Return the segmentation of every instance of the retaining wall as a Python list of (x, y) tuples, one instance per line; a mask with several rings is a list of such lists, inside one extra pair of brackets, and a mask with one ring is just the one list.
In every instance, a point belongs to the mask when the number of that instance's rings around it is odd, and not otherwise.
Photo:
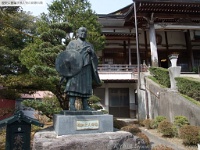
[(152, 119), (159, 115), (160, 115), (164, 116), (172, 122), (174, 121), (174, 117), (176, 116), (180, 116), (181, 115), (187, 117), (191, 125), (195, 125), (200, 126), (200, 116), (199, 118), (200, 111), (200, 107), (194, 104), (182, 96), (176, 91), (171, 90), (167, 88), (164, 88), (157, 84), (147, 77), (148, 74), (141, 74), (141, 89), (145, 89), (143, 90), (139, 90), (139, 94), (140, 100), (138, 101), (139, 109), (138, 111), (139, 115), (139, 120), (143, 120), (147, 118), (148, 115), (151, 119)]

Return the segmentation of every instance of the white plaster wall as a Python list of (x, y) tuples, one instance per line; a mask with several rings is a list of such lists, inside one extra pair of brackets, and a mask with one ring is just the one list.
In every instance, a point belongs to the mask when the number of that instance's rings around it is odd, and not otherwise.
[(127, 79), (131, 79), (135, 78), (136, 80), (136, 76), (134, 76), (133, 72), (99, 72), (99, 76), (101, 80), (114, 79), (121, 80), (119, 79), (123, 80)]
[(167, 32), (168, 42), (168, 44), (185, 44), (185, 37), (184, 32), (176, 31), (169, 31), (171, 32)]

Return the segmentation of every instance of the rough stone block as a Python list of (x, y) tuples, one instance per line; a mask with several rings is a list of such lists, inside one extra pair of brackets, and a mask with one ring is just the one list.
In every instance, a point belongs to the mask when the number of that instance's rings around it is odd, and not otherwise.
[(56, 136), (56, 133), (53, 131), (42, 131), (38, 132), (34, 135), (33, 146), (33, 150), (105, 150), (124, 149), (122, 150), (129, 149), (139, 149), (137, 143), (137, 137), (133, 137), (131, 133), (123, 131), (111, 132), (100, 133), (86, 134), (65, 135), (61, 136)]

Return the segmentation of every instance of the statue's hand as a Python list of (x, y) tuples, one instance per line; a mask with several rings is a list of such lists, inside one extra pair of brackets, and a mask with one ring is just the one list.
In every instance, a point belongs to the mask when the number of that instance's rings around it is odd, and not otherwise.
[(61, 86), (64, 81), (65, 80), (67, 79), (63, 76), (63, 78), (62, 76), (59, 82), (59, 86), (60, 84)]
[(92, 52), (90, 48), (88, 48), (87, 51), (88, 54), (92, 54)]

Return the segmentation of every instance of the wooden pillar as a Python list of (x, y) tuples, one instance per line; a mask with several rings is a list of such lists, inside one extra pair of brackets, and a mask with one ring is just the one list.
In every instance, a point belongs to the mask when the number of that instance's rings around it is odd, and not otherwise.
[(164, 34), (165, 32), (165, 37), (166, 49), (167, 53), (166, 51), (167, 58), (169, 54), (168, 53), (169, 49), (168, 40), (167, 32), (165, 30)]
[(131, 54), (132, 56), (131, 52), (130, 39), (128, 40), (128, 44), (129, 56), (129, 65), (133, 64), (132, 63), (131, 56), (132, 58)]
[(124, 55), (124, 63), (127, 64), (128, 60), (127, 55), (126, 42), (125, 40), (123, 43), (124, 49), (124, 53), (123, 51)]
[(188, 29), (187, 32), (185, 32), (186, 45), (188, 53), (188, 56), (190, 57), (188, 57), (189, 71), (192, 71), (192, 69), (194, 66), (194, 60), (192, 47), (190, 37), (190, 33)]
[(154, 23), (152, 22), (150, 22), (149, 27), (150, 27), (149, 30), (149, 36), (150, 42), (151, 56), (151, 62), (153, 67), (158, 67), (158, 55), (157, 51), (156, 36), (155, 32)]
[[(168, 38), (166, 30), (164, 33), (165, 33), (165, 37), (166, 49), (166, 54), (165, 52), (166, 56), (167, 59), (168, 60), (169, 53), (169, 49)], [(169, 67), (169, 64), (168, 65)], [(168, 62), (168, 61), (167, 61), (167, 62)]]
[(146, 31), (144, 31), (144, 35), (145, 47), (145, 59), (147, 66), (149, 64), (148, 53), (148, 48), (147, 39), (147, 35)]

